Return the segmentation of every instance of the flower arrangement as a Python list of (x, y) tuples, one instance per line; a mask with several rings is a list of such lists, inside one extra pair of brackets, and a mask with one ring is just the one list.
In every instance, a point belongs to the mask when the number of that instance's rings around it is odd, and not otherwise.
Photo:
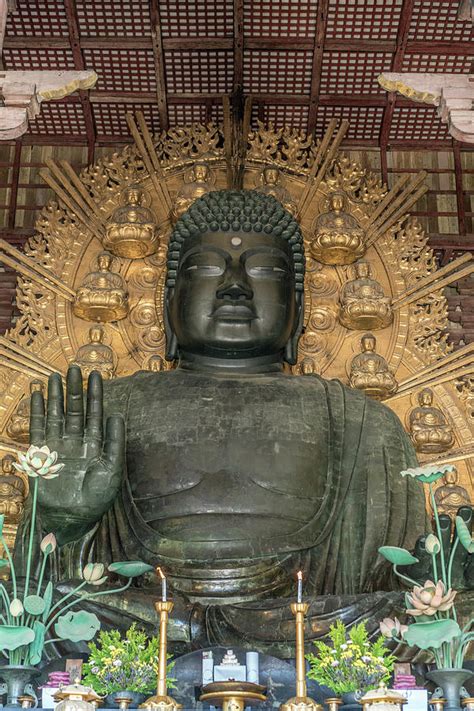
[(412, 566), (420, 561), (406, 549), (389, 546), (380, 548), (378, 552), (390, 562), (396, 575), (413, 587), (405, 596), (406, 612), (414, 618), (414, 622), (407, 626), (389, 618), (384, 619), (379, 627), (385, 637), (431, 652), (439, 669), (462, 669), (464, 657), (470, 642), (474, 639), (473, 618), (461, 629), (458, 623), (454, 601), (457, 593), (452, 588), (452, 570), (456, 552), (460, 544), (470, 554), (474, 553), (474, 539), (462, 517), (457, 515), (454, 536), (449, 552), (442, 535), (438, 510), (434, 495), (433, 484), (447, 473), (455, 468), (451, 465), (441, 466), (437, 465), (409, 469), (402, 472), (401, 476), (410, 476), (429, 487), (429, 493), (434, 515), (436, 534), (430, 533), (425, 539), (425, 551), (431, 559), (431, 578), (424, 582), (418, 581), (399, 571), (398, 566)]
[[(49, 480), (59, 476), (65, 464), (57, 463), (58, 455), (47, 447), (30, 446), (26, 454), (18, 453), (19, 462), (15, 467), (33, 479), (31, 518), (29, 524), (28, 546), (26, 558), (26, 570), (17, 570), (3, 534), (4, 515), (0, 515), (0, 542), (5, 551), (6, 559), (0, 559), (0, 567), (10, 566), (11, 595), (3, 583), (0, 584), (0, 650), (11, 665), (37, 665), (41, 660), (45, 645), (62, 640), (69, 640), (75, 642), (92, 640), (101, 625), (96, 615), (85, 610), (72, 610), (76, 605), (100, 595), (123, 591), (130, 586), (132, 578), (154, 568), (139, 561), (129, 561), (110, 565), (108, 569), (130, 579), (124, 586), (102, 592), (81, 591), (87, 586), (99, 586), (108, 579), (104, 574), (104, 565), (100, 563), (88, 563), (82, 571), (83, 580), (72, 590), (63, 595), (57, 602), (53, 603), (53, 581), (45, 581), (46, 565), (49, 557), (57, 547), (56, 536), (49, 532), (40, 543), (41, 562), (37, 581), (31, 575), (31, 566), (34, 553), (34, 535), (37, 512), (38, 484), (40, 479)], [(16, 580), (21, 576), (25, 579), (22, 591)], [(52, 631), (55, 636), (47, 639)]]
[[(90, 654), (88, 662), (84, 666), (84, 682), (87, 686), (91, 686), (98, 695), (106, 695), (121, 691), (148, 693), (156, 689), (158, 665), (159, 645), (159, 638), (148, 639), (145, 633), (137, 628), (135, 622), (127, 631), (123, 638), (118, 630), (100, 632), (97, 644), (89, 643)], [(172, 680), (168, 677), (168, 686), (173, 687)], [(170, 662), (168, 666), (168, 673), (174, 664)]]
[(370, 689), (377, 688), (381, 682), (387, 683), (394, 668), (395, 658), (385, 646), (385, 638), (381, 636), (374, 642), (369, 642), (366, 624), (362, 622), (354, 626), (347, 632), (344, 624), (340, 620), (330, 627), (329, 636), (332, 646), (320, 641), (313, 642), (317, 649), (317, 654), (310, 653), (306, 655), (310, 665), (308, 677), (315, 680), (318, 684), (326, 686), (338, 695), (351, 692), (364, 692)]

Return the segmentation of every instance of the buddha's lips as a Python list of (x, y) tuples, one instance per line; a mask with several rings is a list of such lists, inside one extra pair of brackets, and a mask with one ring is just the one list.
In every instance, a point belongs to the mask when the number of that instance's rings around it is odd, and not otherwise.
[(256, 318), (256, 316), (253, 310), (244, 304), (223, 304), (215, 309), (212, 313), (212, 317), (215, 317), (232, 320), (252, 320)]

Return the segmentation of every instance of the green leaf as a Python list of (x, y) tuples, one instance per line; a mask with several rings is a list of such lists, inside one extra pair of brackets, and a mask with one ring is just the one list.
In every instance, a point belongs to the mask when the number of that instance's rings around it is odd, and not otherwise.
[(9, 565), (8, 561), (2, 558), (0, 558), (0, 568), (5, 567)]
[(29, 660), (29, 664), (34, 665), (38, 664), (41, 662), (44, 646), (44, 641), (45, 637), (46, 629), (45, 625), (40, 621), (36, 620), (33, 625), (33, 629), (35, 634), (35, 637), (30, 647)]
[(0, 625), (0, 649), (14, 650), (21, 646), (26, 645), (33, 641), (35, 634), (31, 628), (24, 626), (18, 626)]
[(123, 561), (109, 565), (108, 569), (110, 572), (114, 572), (125, 577), (131, 578), (139, 576), (147, 572), (150, 572), (154, 570), (153, 566), (147, 564), (140, 561)]
[(88, 641), (93, 638), (100, 627), (100, 621), (95, 614), (82, 610), (75, 612), (68, 612), (64, 615), (59, 617), (54, 629), (57, 636), (63, 639), (67, 639), (73, 642)]
[(44, 592), (43, 597), (45, 603), (45, 607), (42, 618), (43, 622), (46, 622), (50, 611), (51, 607), (53, 592), (53, 585), (51, 581), (49, 581), (46, 587)]
[(4, 520), (5, 516), (3, 514), (1, 515), (0, 516), (0, 534), (1, 534), (3, 530)]
[(404, 635), (404, 641), (411, 646), (416, 646), (423, 650), (436, 649), (440, 648), (444, 642), (449, 642), (456, 637), (461, 636), (461, 630), (457, 622), (451, 619), (445, 619), (443, 620), (436, 620), (429, 622), (416, 623), (409, 626)]
[(30, 595), (25, 598), (23, 603), (25, 609), (29, 614), (34, 615), (42, 615), (46, 607), (46, 603), (42, 597), (38, 595)]
[(378, 549), (378, 552), (387, 560), (391, 563), (395, 565), (411, 565), (420, 561), (414, 556), (406, 549), (393, 546), (385, 546)]
[(474, 540), (471, 535), (470, 531), (464, 520), (460, 516), (456, 516), (456, 530), (459, 540), (465, 549), (470, 553), (474, 553)]

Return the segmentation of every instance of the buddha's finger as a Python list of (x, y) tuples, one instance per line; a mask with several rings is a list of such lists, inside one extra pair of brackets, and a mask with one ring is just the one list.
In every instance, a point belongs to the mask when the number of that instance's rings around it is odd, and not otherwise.
[[(452, 582), (452, 587), (461, 587), (464, 582), (464, 568), (470, 557), (470, 554), (462, 544), (458, 544), (454, 554), (452, 567), (453, 571)], [(457, 514), (465, 523), (469, 531), (471, 532), (473, 516), (473, 510), (471, 506), (463, 506), (458, 509)]]
[(89, 376), (88, 380), (86, 414), (86, 441), (92, 441), (101, 442), (103, 433), (103, 384), (101, 374), (94, 370)]
[(451, 546), (451, 542), (452, 522), (450, 516), (446, 514), (441, 514), (439, 517), (439, 522), (443, 547), (443, 548), (446, 553), (446, 557), (449, 558), (449, 553)]
[(84, 414), (83, 391), (82, 376), (80, 367), (73, 365), (68, 368), (66, 386), (67, 390), (66, 395), (66, 407), (65, 432), (68, 437), (75, 438), (82, 438), (84, 430)]
[(64, 422), (64, 395), (61, 374), (55, 373), (49, 377), (48, 382), (47, 416), (46, 425), (46, 437), (47, 441), (61, 438), (63, 434)]
[(40, 391), (34, 391), (31, 396), (30, 425), (30, 443), (36, 446), (40, 446), (44, 444), (45, 430), (45, 407), (43, 393)]
[(121, 415), (113, 415), (107, 418), (105, 432), (104, 456), (110, 465), (115, 468), (121, 470), (123, 466), (125, 449), (125, 424)]

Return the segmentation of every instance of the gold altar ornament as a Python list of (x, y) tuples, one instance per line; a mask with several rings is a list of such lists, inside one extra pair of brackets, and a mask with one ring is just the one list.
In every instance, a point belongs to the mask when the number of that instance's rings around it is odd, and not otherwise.
[(452, 428), (449, 426), (443, 413), (439, 408), (433, 406), (433, 390), (430, 388), (424, 388), (418, 395), (419, 406), (413, 409), (409, 418), (409, 433), (417, 452), (428, 453), (441, 453), (451, 448), (454, 443), (454, 434)]
[(474, 697), (468, 697), (461, 700), (461, 704), (464, 710), (467, 711), (474, 711)]
[(178, 191), (173, 209), (173, 217), (174, 221), (184, 214), (195, 200), (214, 189), (215, 178), (207, 163), (197, 162), (185, 176), (185, 180), (184, 184)]
[(25, 395), (18, 405), (7, 424), (6, 430), (9, 437), (14, 441), (27, 444), (29, 443), (30, 408), (31, 396), (33, 392), (44, 392), (44, 385), (42, 381), (34, 379), (30, 382), (29, 389), (29, 393)]
[(93, 711), (101, 701), (101, 697), (96, 694), (92, 688), (81, 685), (77, 678), (74, 683), (61, 687), (59, 691), (54, 695), (54, 700), (59, 702), (55, 707), (56, 711)]
[(429, 706), (431, 707), (431, 711), (444, 711), (444, 709), (447, 703), (447, 700), (443, 698), (431, 698), (429, 702)]
[(394, 690), (388, 689), (384, 683), (381, 683), (377, 689), (368, 691), (360, 700), (364, 711), (402, 711), (403, 705), (407, 703), (407, 699), (400, 693)]
[(325, 703), (328, 707), (328, 711), (338, 711), (339, 706), (343, 704), (343, 700), (337, 697), (333, 697), (331, 698), (327, 698), (325, 699)]
[(451, 471), (446, 472), (442, 480), (442, 485), (437, 488), (434, 495), (436, 503), (439, 513), (448, 514), (454, 523), (458, 509), (462, 506), (472, 506), (471, 501), (468, 493), (466, 489), (458, 484), (458, 473), (455, 466)]
[(35, 703), (35, 699), (30, 695), (25, 694), (18, 697), (18, 701), (20, 702), (21, 706), (21, 708), (29, 709), (33, 708), (33, 707)]
[(152, 254), (157, 250), (159, 243), (156, 221), (151, 210), (143, 205), (144, 193), (138, 185), (132, 185), (123, 192), (123, 204), (115, 210), (106, 226), (103, 244), (104, 248), (117, 256), (132, 259), (139, 259)]
[(361, 353), (355, 356), (351, 362), (350, 373), (350, 383), (351, 387), (362, 390), (370, 397), (381, 400), (395, 393), (397, 389), (397, 383), (394, 376), (390, 371), (386, 360), (376, 352), (376, 339), (370, 332), (362, 336), (360, 343), (361, 347)]
[(309, 609), (309, 603), (297, 602), (290, 605), (292, 613), (295, 617), (296, 637), (296, 696), (291, 698), (280, 706), (280, 711), (323, 711), (323, 707), (314, 700), (307, 696), (306, 671), (304, 643), (304, 624), (305, 616)]
[(155, 608), (160, 617), (159, 635), (159, 653), (157, 683), (157, 693), (142, 703), (139, 708), (144, 708), (150, 711), (177, 711), (183, 707), (167, 694), (167, 631), (169, 614), (172, 612), (174, 605), (172, 601), (166, 600), (166, 578), (159, 567), (158, 569), (162, 582), (162, 600), (155, 603)]
[(105, 334), (104, 329), (100, 326), (92, 326), (89, 331), (89, 342), (81, 346), (78, 350), (73, 363), (77, 365), (81, 368), (83, 378), (85, 381), (93, 370), (100, 372), (104, 379), (111, 379), (115, 371), (115, 358), (113, 350), (109, 345), (103, 343)]
[(317, 217), (314, 224), (314, 237), (311, 241), (310, 246), (311, 255), (317, 260), (324, 264), (333, 265), (346, 265), (354, 262), (365, 254), (364, 231), (359, 225), (354, 217), (344, 209), (346, 205), (346, 198), (343, 192), (333, 192), (329, 198), (329, 211), (322, 214)]
[(100, 252), (97, 259), (97, 271), (89, 272), (77, 290), (73, 306), (73, 311), (75, 315), (84, 320), (101, 322), (105, 323), (120, 320), (126, 317), (129, 311), (128, 292), (122, 276), (116, 272), (112, 271), (112, 255), (108, 252)]
[(390, 325), (393, 319), (393, 314), (390, 302), (390, 298), (385, 296), (382, 286), (372, 277), (370, 264), (364, 260), (353, 265), (354, 278), (342, 286), (340, 297), (339, 321), (342, 325), (351, 330), (375, 330), (385, 328)]
[(25, 502), (28, 493), (27, 486), (23, 478), (13, 465), (16, 459), (13, 455), (7, 454), (1, 459), (0, 480), (0, 514), (5, 515), (7, 523), (18, 523), (24, 510)]
[(283, 184), (283, 179), (280, 171), (276, 168), (272, 166), (266, 166), (261, 173), (260, 185), (256, 188), (257, 192), (273, 196), (282, 203), (282, 204), (291, 214), (295, 215), (297, 212), (297, 207), (288, 191)]
[(251, 682), (231, 680), (227, 681), (213, 682), (203, 686), (200, 701), (209, 703), (213, 705), (222, 705), (222, 711), (244, 711), (245, 707), (256, 704), (254, 703), (266, 701), (265, 691), (265, 687)]

